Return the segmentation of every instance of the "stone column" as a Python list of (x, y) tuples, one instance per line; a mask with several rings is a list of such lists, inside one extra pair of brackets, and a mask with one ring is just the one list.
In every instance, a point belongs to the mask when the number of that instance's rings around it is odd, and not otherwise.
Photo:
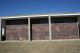
[(1, 17), (0, 19), (0, 42), (1, 40)]
[(28, 17), (28, 41), (31, 41), (31, 34), (30, 34), (31, 32), (30, 29), (31, 31), (30, 26), (31, 28), (30, 23), (30, 17)]
[(78, 30), (78, 36), (80, 39), (80, 16), (77, 17), (77, 18)]
[(49, 22), (49, 39), (52, 40), (51, 29), (51, 16), (49, 14), (48, 18)]

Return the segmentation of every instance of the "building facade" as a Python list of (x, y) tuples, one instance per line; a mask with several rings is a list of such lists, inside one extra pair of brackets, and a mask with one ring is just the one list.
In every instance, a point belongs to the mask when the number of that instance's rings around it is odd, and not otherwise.
[(0, 18), (0, 27), (1, 31), (0, 32), (1, 33), (0, 38), (2, 41), (9, 40), (20, 40), (18, 41), (25, 40), (29, 40), (27, 41), (36, 40), (52, 40), (59, 39), (57, 40), (62, 39), (80, 39), (80, 29), (79, 31), (80, 27), (80, 13), (67, 13), (63, 14), (49, 14), (35, 15), (18, 16), (3, 17)]

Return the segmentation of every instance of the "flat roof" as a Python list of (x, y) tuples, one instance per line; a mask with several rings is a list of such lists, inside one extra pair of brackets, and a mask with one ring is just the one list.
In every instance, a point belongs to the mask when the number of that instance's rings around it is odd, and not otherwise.
[(50, 16), (48, 15), (56, 17), (63, 16), (80, 16), (80, 12), (78, 13), (62, 13), (50, 14), (42, 14), (30, 15), (24, 15), (12, 16), (6, 16), (0, 17), (0, 18), (4, 19), (9, 18), (19, 18), (32, 17), (41, 17)]

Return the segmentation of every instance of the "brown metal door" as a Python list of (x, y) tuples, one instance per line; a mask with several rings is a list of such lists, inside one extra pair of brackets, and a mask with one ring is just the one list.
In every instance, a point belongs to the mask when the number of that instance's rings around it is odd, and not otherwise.
[(28, 38), (28, 31), (27, 20), (23, 19), (21, 20), (7, 20), (6, 23), (6, 40), (27, 40)]

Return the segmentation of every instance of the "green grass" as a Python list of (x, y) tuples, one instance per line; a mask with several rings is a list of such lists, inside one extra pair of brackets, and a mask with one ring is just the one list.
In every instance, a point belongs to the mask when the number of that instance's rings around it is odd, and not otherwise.
[(80, 40), (75, 40), (71, 41), (44, 41), (40, 42), (42, 41), (38, 41), (36, 42), (37, 41), (33, 42), (35, 41), (27, 42), (0, 42), (0, 53), (80, 53)]

